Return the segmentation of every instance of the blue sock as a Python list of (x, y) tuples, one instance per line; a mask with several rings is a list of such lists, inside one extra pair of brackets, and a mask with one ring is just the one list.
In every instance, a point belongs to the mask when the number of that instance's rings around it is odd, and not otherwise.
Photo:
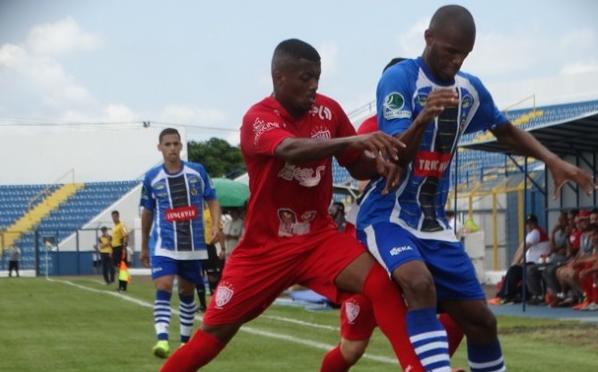
[(168, 336), (171, 313), (170, 305), (171, 293), (166, 291), (156, 290), (156, 298), (154, 304), (154, 322), (156, 333), (158, 340), (168, 340)]
[(180, 329), (180, 338), (182, 343), (186, 343), (189, 339), (192, 332), (193, 326), (193, 322), (196, 310), (196, 305), (194, 295), (186, 296), (182, 294), (179, 294), (180, 303), (179, 307)]
[(499, 341), (497, 339), (490, 344), (480, 345), (476, 345), (467, 340), (468, 358), (469, 365), (472, 372), (502, 372), (506, 371)]
[(450, 360), (448, 352), (448, 341), (446, 331), (438, 320), (436, 314), (436, 308), (421, 308), (423, 309), (412, 310), (408, 311), (406, 316), (408, 332), (410, 337), (410, 341), (422, 365), (426, 371), (450, 372)]

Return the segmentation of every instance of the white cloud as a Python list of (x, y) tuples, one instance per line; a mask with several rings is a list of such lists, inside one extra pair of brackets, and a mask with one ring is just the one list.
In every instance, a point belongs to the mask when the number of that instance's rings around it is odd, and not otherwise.
[(71, 51), (88, 50), (93, 50), (98, 48), (101, 43), (101, 38), (97, 35), (82, 31), (76, 21), (70, 17), (55, 22), (42, 24), (34, 27), (30, 32), (26, 42), (26, 46), (32, 53), (45, 56), (53, 56), (63, 54)]
[(598, 73), (598, 61), (595, 60), (591, 61), (582, 61), (571, 63), (564, 65), (561, 71), (561, 75), (570, 75), (591, 72)]
[(179, 123), (204, 125), (212, 127), (220, 125), (226, 122), (229, 116), (225, 112), (215, 109), (205, 108), (201, 108), (180, 104), (169, 104), (162, 109), (159, 115), (160, 121)]
[(30, 33), (26, 43), (20, 45), (8, 43), (0, 46), (0, 67), (4, 67), (11, 71), (26, 83), (32, 84), (35, 88), (43, 103), (53, 109), (58, 110), (68, 108), (95, 105), (96, 101), (86, 87), (65, 71), (61, 63), (56, 59), (56, 55), (72, 50), (91, 49), (97, 46), (98, 39), (80, 30), (76, 22), (71, 17), (57, 22), (34, 27)]
[(339, 73), (339, 65), (338, 60), (339, 50), (338, 45), (332, 42), (323, 42), (317, 49), (321, 57), (321, 62), (322, 78), (329, 78), (334, 76)]
[(406, 32), (399, 34), (397, 38), (398, 44), (398, 56), (407, 58), (411, 58), (420, 55), (425, 47), (424, 32), (427, 28), (429, 24), (429, 18), (422, 18), (410, 27)]

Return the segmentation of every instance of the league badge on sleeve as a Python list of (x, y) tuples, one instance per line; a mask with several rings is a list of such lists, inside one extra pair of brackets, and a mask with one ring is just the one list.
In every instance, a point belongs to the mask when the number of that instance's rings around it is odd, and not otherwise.
[(398, 92), (391, 92), (385, 97), (383, 107), (383, 113), (386, 120), (410, 118), (412, 113), (408, 110), (405, 110), (405, 100), (402, 94)]

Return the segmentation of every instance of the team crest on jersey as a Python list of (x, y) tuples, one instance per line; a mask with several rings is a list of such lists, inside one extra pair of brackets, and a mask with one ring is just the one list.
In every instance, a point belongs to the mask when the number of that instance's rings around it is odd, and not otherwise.
[(316, 116), (320, 118), (322, 120), (331, 120), (332, 118), (332, 111), (327, 107), (323, 105), (313, 105), (311, 109), (310, 108), (310, 113), (312, 116)]
[(219, 284), (219, 285), (216, 291), (216, 296), (215, 300), (217, 309), (222, 309), (226, 304), (230, 302), (234, 294), (233, 288), (231, 284), (227, 282), (223, 282)]
[(461, 105), (463, 109), (467, 109), (471, 107), (473, 105), (473, 101), (474, 101), (472, 96), (468, 94), (465, 94), (462, 98), (462, 100)]
[(388, 120), (406, 118), (411, 118), (411, 112), (404, 109), (405, 105), (405, 100), (402, 94), (398, 92), (391, 92), (385, 97), (383, 106), (383, 110), (384, 118)]
[(314, 128), (313, 128), (310, 134), (310, 137), (315, 140), (319, 141), (323, 141), (328, 140), (331, 138), (331, 133), (329, 129), (327, 127), (323, 126), (319, 126)]
[(347, 301), (345, 304), (345, 314), (349, 323), (349, 324), (353, 324), (359, 315), (360, 311), (360, 305), (351, 301)]

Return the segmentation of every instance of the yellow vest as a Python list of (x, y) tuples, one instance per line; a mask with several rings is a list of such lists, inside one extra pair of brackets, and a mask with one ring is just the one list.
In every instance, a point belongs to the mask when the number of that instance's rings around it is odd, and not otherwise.
[(112, 247), (118, 247), (123, 245), (123, 240), (128, 234), (127, 230), (123, 222), (121, 221), (113, 227), (112, 234)]
[(204, 230), (204, 241), (205, 241), (207, 245), (210, 241), (212, 237), (211, 230), (212, 232), (212, 220), (210, 212), (208, 208), (204, 208), (203, 214)]
[(106, 253), (111, 254), (112, 252), (112, 248), (110, 240), (110, 236), (101, 236), (99, 237), (100, 247), (100, 253)]

